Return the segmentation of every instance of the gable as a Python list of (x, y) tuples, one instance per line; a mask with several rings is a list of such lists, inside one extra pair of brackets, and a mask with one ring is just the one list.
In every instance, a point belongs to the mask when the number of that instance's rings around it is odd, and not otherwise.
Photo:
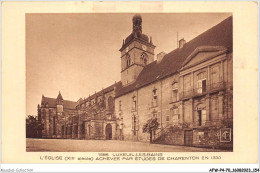
[(227, 52), (227, 49), (223, 47), (206, 46), (208, 47), (202, 46), (204, 47), (199, 47), (192, 52), (183, 63), (182, 65), (182, 69), (185, 68), (191, 67), (206, 61), (218, 56)]
[[(116, 98), (122, 95), (132, 91), (138, 88), (140, 88), (153, 82), (175, 73), (182, 70), (184, 67), (186, 68), (190, 67), (188, 65), (196, 64), (195, 60), (189, 64), (188, 63), (200, 52), (217, 52), (221, 54), (228, 53), (233, 53), (233, 21), (231, 16), (220, 23), (201, 34), (196, 37), (188, 42), (181, 48), (174, 49), (174, 50), (164, 56), (164, 57), (159, 64), (155, 61), (145, 66), (137, 78), (135, 82), (127, 86), (119, 86), (116, 91)], [(207, 58), (216, 56), (216, 54), (213, 54)], [(205, 57), (202, 54), (198, 56)], [(222, 49), (216, 49), (220, 47)]]

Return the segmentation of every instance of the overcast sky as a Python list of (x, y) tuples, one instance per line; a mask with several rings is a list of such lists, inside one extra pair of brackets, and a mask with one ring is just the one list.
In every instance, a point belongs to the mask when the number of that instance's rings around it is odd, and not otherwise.
[[(60, 90), (64, 100), (69, 100), (76, 101), (80, 98), (83, 98), (112, 84), (116, 81), (120, 81), (120, 54), (119, 50), (122, 45), (122, 40), (126, 38), (132, 31), (132, 18), (134, 14), (125, 13), (119, 14), (97, 14), (84, 13), (79, 14), (27, 14), (26, 19), (26, 95), (27, 115), (37, 115), (37, 104), (40, 104), (42, 94), (47, 97), (51, 97), (56, 98)], [(162, 51), (167, 53), (173, 50), (177, 47), (177, 31), (180, 38), (184, 38), (187, 42), (212, 27), (231, 15), (228, 13), (201, 13), (173, 14), (142, 14), (143, 24), (143, 33), (152, 37), (154, 45), (156, 46), (155, 55)]]

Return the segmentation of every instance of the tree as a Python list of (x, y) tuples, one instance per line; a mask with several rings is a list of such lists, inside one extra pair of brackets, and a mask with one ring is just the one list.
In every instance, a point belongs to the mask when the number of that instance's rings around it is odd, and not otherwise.
[(29, 138), (40, 138), (42, 137), (41, 134), (42, 136), (41, 132), (43, 128), (43, 126), (40, 121), (37, 120), (36, 116), (30, 115), (26, 118), (26, 137)]
[(154, 131), (154, 134), (157, 128), (158, 130), (159, 124), (157, 120), (157, 118), (152, 118), (148, 120), (146, 124), (143, 125), (143, 133), (150, 133), (150, 143), (154, 142), (152, 140), (152, 135)]

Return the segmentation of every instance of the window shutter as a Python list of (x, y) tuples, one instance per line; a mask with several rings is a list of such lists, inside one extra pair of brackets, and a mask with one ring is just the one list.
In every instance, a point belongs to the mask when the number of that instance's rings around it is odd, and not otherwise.
[(199, 88), (202, 88), (202, 80), (200, 80), (198, 84), (199, 84)]
[(197, 91), (198, 93), (202, 93), (202, 80), (199, 80), (197, 83)]

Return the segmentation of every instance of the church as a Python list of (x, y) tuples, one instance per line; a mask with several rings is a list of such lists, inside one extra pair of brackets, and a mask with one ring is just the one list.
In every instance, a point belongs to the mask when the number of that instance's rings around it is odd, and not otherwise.
[(142, 127), (150, 118), (157, 118), (159, 126), (153, 136), (153, 142), (163, 144), (208, 147), (233, 148), (233, 31), (232, 16), (206, 31), (188, 42), (183, 39), (179, 40), (178, 47), (174, 50), (168, 53), (161, 52), (155, 56), (154, 51), (156, 47), (153, 43), (152, 38), (143, 33), (142, 23), (143, 21), (141, 15), (137, 14), (132, 17), (132, 32), (128, 37), (123, 40), (122, 46), (119, 50), (121, 53), (120, 61), (121, 59), (121, 80), (84, 99), (80, 99), (76, 102), (64, 100), (60, 92), (56, 98), (42, 97), (41, 103), (38, 107), (38, 116), (43, 125), (42, 134), (43, 138), (54, 138), (92, 140), (105, 139), (149, 142), (150, 137), (148, 133), (143, 133)]

